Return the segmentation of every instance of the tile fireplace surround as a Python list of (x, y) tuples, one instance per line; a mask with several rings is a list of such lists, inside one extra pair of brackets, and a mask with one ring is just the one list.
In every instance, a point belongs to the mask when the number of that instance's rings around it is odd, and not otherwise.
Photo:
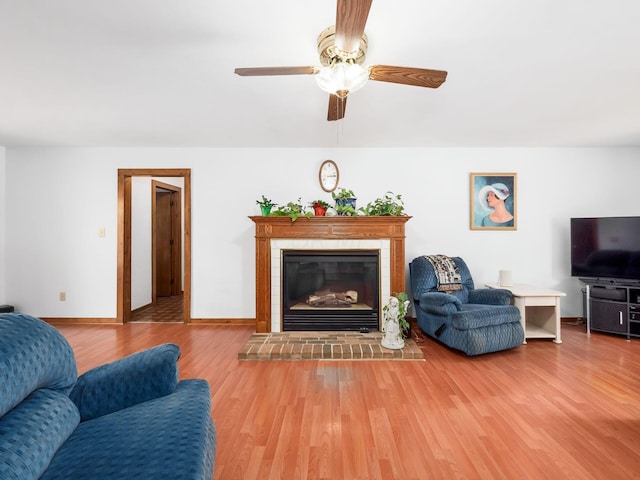
[(342, 216), (299, 218), (293, 223), (289, 217), (254, 216), (250, 219), (255, 222), (256, 262), (256, 333), (281, 332), (282, 317), (280, 301), (280, 267), (282, 250), (289, 249), (320, 250), (336, 250), (355, 249), (378, 250), (380, 254), (380, 298), (385, 299), (393, 292), (405, 291), (405, 224), (411, 217), (407, 216), (395, 217), (376, 216), (342, 217)]

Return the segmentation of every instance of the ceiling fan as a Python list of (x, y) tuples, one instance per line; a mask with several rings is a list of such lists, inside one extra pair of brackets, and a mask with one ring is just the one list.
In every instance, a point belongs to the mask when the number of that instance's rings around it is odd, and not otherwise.
[(326, 29), (318, 36), (318, 50), (322, 67), (312, 66), (296, 66), (236, 68), (235, 73), (241, 76), (302, 75), (306, 74), (316, 75), (316, 80), (320, 88), (330, 94), (327, 121), (341, 120), (345, 114), (347, 95), (361, 88), (369, 79), (378, 81), (432, 88), (437, 88), (446, 80), (447, 72), (445, 71), (383, 65), (375, 65), (362, 68), (367, 48), (367, 38), (364, 32), (365, 26), (373, 0), (337, 0), (336, 25)]

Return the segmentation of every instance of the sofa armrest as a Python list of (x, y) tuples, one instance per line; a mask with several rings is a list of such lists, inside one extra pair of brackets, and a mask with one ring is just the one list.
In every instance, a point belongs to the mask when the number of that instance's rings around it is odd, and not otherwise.
[(460, 310), (461, 302), (458, 298), (453, 295), (440, 292), (428, 292), (421, 295), (419, 299), (419, 307), (426, 312), (441, 315), (449, 315)]
[(479, 288), (481, 289), (470, 290), (469, 295), (468, 303), (476, 304), (495, 305), (510, 305), (512, 295), (510, 291), (503, 289), (499, 289)]
[(128, 356), (113, 362), (100, 366), (88, 371), (79, 377), (69, 396), (79, 409), (82, 422), (87, 420), (120, 410), (151, 399), (167, 395), (175, 390), (178, 380), (178, 372), (177, 361), (180, 355), (180, 348), (174, 344), (163, 344)]

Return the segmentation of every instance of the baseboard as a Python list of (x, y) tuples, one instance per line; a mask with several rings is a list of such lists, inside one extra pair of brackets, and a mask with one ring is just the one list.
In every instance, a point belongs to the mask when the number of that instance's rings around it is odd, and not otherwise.
[(191, 318), (190, 324), (205, 325), (247, 325), (256, 326), (256, 318)]
[(142, 311), (152, 308), (154, 305), (154, 303), (152, 302), (150, 303), (149, 303), (133, 309), (131, 311), (132, 314), (141, 312)]
[(561, 323), (564, 324), (579, 325), (583, 323), (585, 323), (585, 319), (582, 317), (562, 317), (561, 319)]
[[(122, 323), (118, 322), (116, 318), (85, 318), (53, 317), (39, 317), (44, 321), (51, 324), (112, 324), (121, 325)], [(255, 326), (256, 322), (255, 318), (192, 318), (189, 324), (196, 325), (240, 325), (244, 326), (248, 325)]]
[(119, 324), (123, 324), (115, 318), (80, 318), (58, 317), (38, 317), (42, 320), (48, 323), (55, 324)]

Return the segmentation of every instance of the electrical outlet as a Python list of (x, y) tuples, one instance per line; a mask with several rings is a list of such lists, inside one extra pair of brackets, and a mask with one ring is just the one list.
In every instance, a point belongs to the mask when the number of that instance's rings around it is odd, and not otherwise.
[(62, 301), (66, 301), (66, 291), (65, 293), (64, 291), (59, 293), (59, 300)]

